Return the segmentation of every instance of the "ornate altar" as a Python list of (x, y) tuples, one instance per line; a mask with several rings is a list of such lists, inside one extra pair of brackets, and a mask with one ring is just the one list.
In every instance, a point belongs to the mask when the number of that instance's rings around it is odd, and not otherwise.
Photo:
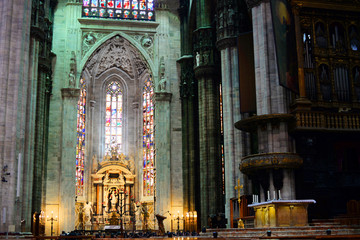
[(134, 160), (129, 158), (122, 153), (119, 154), (117, 149), (115, 148), (111, 150), (111, 155), (106, 155), (101, 163), (94, 165), (98, 165), (94, 174), (92, 174), (92, 183), (96, 193), (96, 200), (94, 208), (95, 209), (93, 226), (98, 224), (98, 228), (108, 225), (123, 225), (124, 228), (130, 228), (131, 226), (130, 222), (132, 216), (134, 216), (133, 208), (134, 200), (134, 195), (135, 167)]
[(266, 202), (256, 203), (248, 205), (249, 207), (253, 207), (255, 212), (255, 228), (274, 227), (304, 226), (308, 226), (308, 215), (307, 208), (309, 204), (316, 203), (315, 200), (272, 200)]

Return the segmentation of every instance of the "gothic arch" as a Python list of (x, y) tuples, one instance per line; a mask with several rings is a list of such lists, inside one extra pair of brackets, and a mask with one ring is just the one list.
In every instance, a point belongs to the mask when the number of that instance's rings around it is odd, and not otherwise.
[(149, 55), (146, 51), (141, 45), (128, 35), (122, 32), (114, 32), (106, 36), (94, 44), (82, 59), (80, 66), (80, 68), (83, 72), (87, 66), (87, 65), (95, 55), (96, 53), (100, 52), (102, 48), (103, 48), (105, 43), (114, 38), (117, 36), (126, 40), (135, 52), (140, 53), (139, 56), (141, 55), (142, 59), (147, 63), (149, 70), (154, 78), (156, 79), (157, 73), (154, 63)]

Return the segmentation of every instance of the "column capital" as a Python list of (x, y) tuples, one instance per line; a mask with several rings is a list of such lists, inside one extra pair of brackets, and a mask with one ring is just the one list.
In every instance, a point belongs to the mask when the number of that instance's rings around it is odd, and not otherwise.
[(223, 38), (217, 41), (216, 45), (218, 50), (222, 50), (226, 48), (229, 48), (237, 46), (237, 37), (230, 37), (226, 38)]
[(246, 0), (246, 3), (249, 9), (253, 9), (251, 8), (258, 6), (262, 3), (264, 2), (268, 2), (271, 0)]
[(80, 89), (76, 88), (63, 88), (61, 89), (62, 97), (63, 99), (68, 98), (78, 98), (80, 95)]
[(194, 69), (195, 77), (198, 79), (204, 77), (210, 77), (215, 78), (219, 73), (215, 67), (216, 66), (199, 66)]

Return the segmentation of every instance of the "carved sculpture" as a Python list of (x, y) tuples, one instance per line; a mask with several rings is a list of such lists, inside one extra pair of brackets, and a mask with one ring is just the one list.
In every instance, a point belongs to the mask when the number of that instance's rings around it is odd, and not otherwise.
[(160, 79), (158, 85), (158, 87), (159, 91), (163, 92), (166, 91), (166, 87), (167, 81), (165, 74), (165, 66), (164, 57), (162, 56), (160, 60), (159, 69), (159, 73)]
[(91, 202), (87, 202), (84, 206), (83, 210), (84, 214), (84, 221), (86, 225), (91, 224), (91, 214), (93, 214), (92, 205), (92, 203)]
[(152, 44), (153, 41), (152, 40), (147, 33), (142, 37), (141, 41), (141, 45), (146, 48), (149, 48)]
[(76, 59), (75, 52), (73, 51), (71, 52), (70, 65), (70, 69), (68, 77), (69, 81), (69, 88), (74, 88), (76, 84), (75, 80), (76, 78)]

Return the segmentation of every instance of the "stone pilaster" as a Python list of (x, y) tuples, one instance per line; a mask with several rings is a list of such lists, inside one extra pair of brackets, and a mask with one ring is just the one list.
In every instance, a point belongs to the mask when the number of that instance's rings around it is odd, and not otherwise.
[(62, 103), (62, 108), (61, 149), (60, 185), (59, 192), (59, 228), (63, 231), (71, 231), (74, 229), (75, 209), (75, 193), (74, 189), (75, 169), (76, 150), (74, 146), (76, 146), (77, 136), (76, 126), (77, 120), (77, 106), (80, 90), (75, 88), (63, 88), (61, 90), (63, 102)]
[[(165, 92), (156, 92), (155, 95), (156, 106), (155, 115), (156, 127), (155, 125), (156, 133), (155, 131), (156, 153), (156, 161), (155, 165), (156, 171), (156, 193), (155, 212), (161, 215), (163, 215), (170, 210), (172, 181), (171, 180), (171, 140), (170, 142), (171, 136), (170, 109), (170, 105), (172, 94)], [(165, 229), (170, 229), (170, 221), (165, 221)]]

